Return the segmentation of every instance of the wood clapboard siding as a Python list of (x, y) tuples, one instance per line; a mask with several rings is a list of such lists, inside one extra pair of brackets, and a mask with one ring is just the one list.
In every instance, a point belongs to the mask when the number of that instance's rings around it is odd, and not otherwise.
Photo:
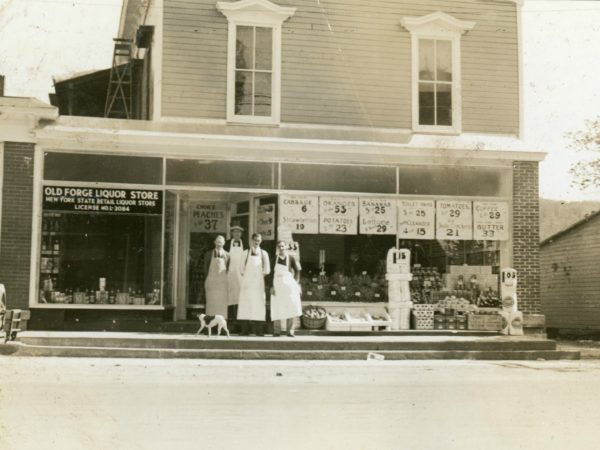
[(543, 245), (540, 250), (541, 280), (541, 296), (542, 310), (546, 317), (546, 323), (549, 328), (566, 329), (586, 331), (600, 331), (600, 217), (596, 216), (586, 223), (579, 226), (559, 237), (554, 241)]
[[(518, 55), (516, 6), (509, 2), (492, 2), (476, 0), (447, 1), (345, 0), (281, 0), (274, 3), (298, 8), (293, 17), (284, 23), (282, 34), (282, 65), (281, 122), (411, 128), (411, 53), (410, 34), (399, 25), (403, 16), (420, 16), (441, 10), (460, 19), (476, 21), (476, 27), (462, 37), (462, 102), (463, 130), (469, 132), (518, 133), (519, 103)], [(164, 0), (164, 18), (162, 115), (217, 119), (226, 118), (226, 77), (227, 21), (215, 8), (216, 0)]]

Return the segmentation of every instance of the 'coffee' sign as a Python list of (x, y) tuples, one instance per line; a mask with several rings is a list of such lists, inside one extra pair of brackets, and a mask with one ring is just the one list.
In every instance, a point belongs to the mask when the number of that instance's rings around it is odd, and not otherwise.
[(43, 210), (52, 210), (77, 212), (100, 213), (149, 214), (156, 215), (162, 214), (162, 191), (157, 190), (128, 189), (89, 187), (44, 186), (43, 191)]

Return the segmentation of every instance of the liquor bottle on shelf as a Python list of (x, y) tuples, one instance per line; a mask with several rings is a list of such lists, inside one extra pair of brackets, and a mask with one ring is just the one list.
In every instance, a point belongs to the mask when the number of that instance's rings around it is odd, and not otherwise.
[(109, 292), (108, 301), (109, 304), (115, 304), (116, 299), (115, 295), (115, 291), (114, 290), (110, 290)]
[(54, 252), (58, 253), (60, 250), (60, 242), (58, 237), (55, 237), (53, 245), (53, 248)]
[(47, 252), (48, 249), (46, 236), (42, 236), (42, 246), (41, 248), (42, 252)]

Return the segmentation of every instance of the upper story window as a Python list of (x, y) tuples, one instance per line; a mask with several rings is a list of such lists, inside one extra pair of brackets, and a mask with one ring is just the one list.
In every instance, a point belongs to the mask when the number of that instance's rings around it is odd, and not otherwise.
[(295, 8), (281, 7), (266, 0), (241, 0), (233, 3), (221, 1), (217, 2), (217, 9), (227, 17), (229, 23), (228, 32), (227, 120), (231, 122), (266, 124), (278, 124), (280, 120), (281, 58), (281, 27), (283, 22), (295, 12)]
[(413, 130), (419, 132), (461, 133), (461, 129), (460, 38), (464, 32), (473, 28), (475, 23), (459, 20), (440, 11), (423, 17), (405, 17), (402, 22), (403, 26), (411, 32), (412, 48), (412, 120)]

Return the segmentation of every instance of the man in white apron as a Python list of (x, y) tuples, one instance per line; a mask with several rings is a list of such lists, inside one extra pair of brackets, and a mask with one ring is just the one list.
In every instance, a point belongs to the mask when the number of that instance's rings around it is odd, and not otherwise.
[(262, 236), (258, 233), (252, 234), (252, 241), (250, 249), (244, 251), (242, 257), (241, 266), (242, 279), (240, 289), (237, 319), (245, 321), (242, 325), (242, 334), (248, 335), (250, 322), (253, 326), (254, 332), (257, 336), (263, 336), (263, 331), (262, 326), (266, 318), (265, 276), (270, 273), (270, 262), (267, 252), (261, 249)]
[(274, 336), (279, 336), (275, 322), (279, 320), (286, 320), (287, 336), (294, 337), (294, 333), (293, 326), (294, 318), (302, 315), (302, 311), (300, 293), (300, 265), (293, 256), (287, 253), (287, 244), (283, 241), (277, 242), (277, 253), (273, 262), (273, 273), (271, 279), (271, 319), (274, 323)]
[(227, 268), (229, 261), (229, 256), (223, 247), (225, 243), (224, 237), (219, 235), (214, 242), (215, 248), (205, 253), (204, 258), (205, 280), (206, 306), (206, 314), (211, 316), (218, 315), (222, 315), (227, 319), (228, 295)]
[[(241, 226), (233, 225), (230, 229), (232, 238), (227, 241), (224, 247), (229, 255), (228, 284), (228, 315), (230, 319), (236, 319), (239, 299), (240, 288), (242, 277), (241, 267), (243, 259), (244, 245), (242, 238), (242, 233), (244, 230)], [(229, 330), (235, 331), (237, 328), (234, 323), (230, 325)]]

